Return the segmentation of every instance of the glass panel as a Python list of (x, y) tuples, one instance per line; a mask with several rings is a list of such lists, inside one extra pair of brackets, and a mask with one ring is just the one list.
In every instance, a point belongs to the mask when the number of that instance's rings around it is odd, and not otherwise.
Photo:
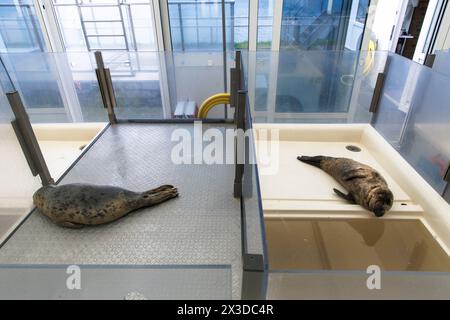
[(41, 265), (0, 265), (0, 280), (2, 284), (0, 288), (0, 298), (4, 300), (15, 299), (62, 299), (75, 300), (84, 299), (147, 300), (173, 300), (208, 299), (226, 300), (231, 299), (231, 266), (171, 265), (163, 266), (153, 265), (83, 265), (79, 266)]
[[(312, 219), (289, 218), (284, 215), (277, 219), (273, 215), (265, 220), (270, 265), (272, 270), (364, 270), (370, 265), (378, 265), (382, 270), (391, 271), (413, 271), (450, 272), (450, 260), (447, 254), (420, 220), (408, 220), (342, 219), (330, 218), (326, 220)], [(358, 255), (349, 255), (349, 252), (358, 252)]]
[(65, 48), (68, 51), (81, 51), (87, 49), (86, 44), (77, 6), (59, 6), (55, 5), (54, 7), (61, 32), (64, 42)]
[(0, 2), (0, 52), (21, 52), (44, 51), (47, 49), (39, 23), (34, 6), (33, 1), (29, 0), (20, 1), (20, 4), (12, 0), (8, 0)]
[(257, 34), (257, 49), (270, 49), (272, 44), (273, 23), (274, 5), (274, 0), (259, 0), (258, 5), (258, 29)]
[[(389, 54), (388, 52), (380, 51), (361, 51), (359, 55), (359, 61), (356, 73), (355, 78), (349, 112), (349, 122), (358, 123), (370, 123), (373, 114), (369, 110), (372, 100), (378, 76), (379, 73), (384, 72), (387, 58)], [(351, 76), (346, 79), (351, 81)]]
[(222, 39), (222, 8), (221, 1), (195, 1), (195, 2), (184, 0), (169, 0), (168, 3), (170, 24), (172, 39), (172, 46), (174, 51), (195, 50), (223, 50)]
[(110, 69), (117, 105), (115, 109), (116, 116), (120, 119), (156, 119), (171, 118), (171, 113), (166, 114), (163, 105), (161, 89), (161, 79), (160, 60), (165, 55), (155, 52), (147, 52), (133, 53), (129, 52), (113, 53), (103, 52), (105, 67)]
[(264, 221), (261, 197), (261, 193), (259, 183), (258, 170), (255, 151), (255, 143), (252, 132), (251, 120), (250, 116), (249, 109), (246, 116), (247, 125), (246, 130), (249, 135), (247, 147), (249, 149), (247, 160), (244, 167), (243, 182), (243, 207), (245, 211), (245, 237), (246, 253), (250, 254), (261, 255), (264, 260), (264, 264), (267, 265), (266, 257)]
[[(393, 272), (381, 272), (379, 277), (381, 286), (380, 289), (369, 289), (367, 282), (373, 283), (369, 278), (371, 274), (364, 271), (356, 272), (316, 272), (312, 271), (286, 272), (270, 272), (269, 277), (267, 299), (375, 299), (389, 300), (390, 299), (450, 299), (450, 273)], [(375, 288), (371, 284), (370, 288)]]
[(68, 55), (61, 53), (18, 53), (14, 54), (1, 55), (4, 61), (15, 88), (18, 90), (30, 119), (37, 139), (52, 177), (56, 181), (81, 154), (85, 146), (89, 144), (104, 127), (108, 120), (106, 109), (104, 109), (95, 72), (95, 60), (92, 54), (86, 53), (72, 53)]
[[(344, 50), (348, 32), (353, 37), (361, 37), (362, 31), (358, 24), (364, 25), (365, 21), (365, 16), (368, 6), (368, 1), (334, 0), (315, 1), (301, 0), (285, 0), (283, 3), (283, 10), (280, 46), (283, 48), (294, 47), (304, 50)], [(354, 16), (349, 25), (349, 19), (351, 12)]]
[(248, 49), (249, 37), (248, 31), (249, 17), (249, 0), (235, 0), (233, 1), (225, 1), (226, 18), (226, 34), (227, 44), (228, 50), (241, 49)]
[(13, 86), (9, 81), (2, 64), (0, 64), (0, 165), (0, 244), (2, 244), (11, 231), (21, 222), (30, 211), (32, 207), (32, 194), (41, 186), (39, 177), (34, 177), (32, 174), (10, 121), (15, 119), (6, 96), (6, 93), (14, 90)]
[(3, 60), (16, 89), (19, 91), (32, 123), (92, 122), (107, 121), (106, 111), (103, 107), (95, 72), (95, 61), (92, 55), (85, 53), (72, 53), (68, 55), (61, 53), (40, 53), (26, 54), (19, 53), (2, 55)]
[(69, 5), (57, 2), (54, 5), (58, 20), (59, 26), (62, 31), (65, 47), (67, 51), (93, 50), (97, 49), (112, 50), (156, 50), (157, 46), (155, 38), (154, 25), (154, 15), (152, 6), (149, 0), (141, 1), (128, 1), (119, 5), (116, 1), (103, 1), (95, 0), (83, 5)]
[(374, 125), (381, 134), (396, 147), (399, 152), (436, 191), (442, 194), (447, 184), (443, 179), (450, 159), (450, 116), (450, 111), (446, 103), (450, 98), (450, 91), (441, 89), (450, 87), (450, 78), (404, 58), (396, 55), (390, 57), (389, 70), (384, 87), (384, 92), (380, 102), (379, 114)]
[(358, 69), (360, 52), (342, 51), (338, 52), (330, 51), (315, 51), (307, 52), (296, 50), (283, 50), (279, 52), (252, 53), (248, 56), (255, 58), (255, 87), (248, 90), (254, 90), (255, 102), (254, 106), (255, 111), (254, 118), (256, 122), (347, 122), (353, 118), (349, 110), (354, 84), (355, 75)]
[[(168, 53), (146, 52), (135, 53), (123, 52), (121, 54), (104, 52), (105, 67), (110, 68), (117, 102), (116, 114), (121, 119), (161, 119), (182, 118), (195, 118), (198, 110), (204, 100), (213, 95), (224, 91), (223, 62), (223, 55), (217, 52), (213, 53), (198, 52), (194, 53)], [(217, 106), (208, 113), (208, 118), (224, 118), (224, 107)], [(196, 81), (191, 81), (194, 74)]]

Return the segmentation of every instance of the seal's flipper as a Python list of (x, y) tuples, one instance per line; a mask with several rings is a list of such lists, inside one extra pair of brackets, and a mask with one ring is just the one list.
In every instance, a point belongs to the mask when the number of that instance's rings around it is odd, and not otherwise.
[(79, 224), (66, 221), (60, 221), (62, 222), (57, 222), (57, 225), (68, 228), (77, 229), (83, 228), (84, 226), (83, 224)]
[(352, 194), (347, 194), (347, 195), (342, 192), (341, 191), (337, 189), (333, 189), (333, 190), (337, 195), (345, 200), (346, 200), (351, 203), (355, 203), (355, 200)]
[(321, 168), (321, 164), (322, 160), (326, 157), (322, 156), (316, 156), (312, 157), (306, 156), (298, 156), (297, 159), (298, 160), (300, 161), (316, 167)]

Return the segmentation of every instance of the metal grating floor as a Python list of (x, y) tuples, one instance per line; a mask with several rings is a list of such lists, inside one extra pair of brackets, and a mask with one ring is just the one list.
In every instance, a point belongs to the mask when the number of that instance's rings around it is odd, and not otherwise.
[[(128, 264), (151, 265), (210, 264), (232, 264), (232, 295), (235, 299), (240, 297), (241, 277), (240, 203), (232, 194), (233, 187), (234, 169), (232, 165), (174, 165), (170, 157), (172, 148), (171, 135), (174, 130), (181, 127), (193, 131), (193, 126), (189, 124), (120, 124), (109, 127), (106, 131), (85, 155), (63, 179), (62, 184), (79, 182), (115, 185), (138, 191), (142, 191), (164, 184), (172, 184), (179, 188), (180, 197), (155, 207), (141, 210), (108, 225), (73, 230), (58, 227), (38, 212), (33, 213), (0, 250), (0, 264)], [(204, 124), (203, 129), (213, 126)], [(222, 125), (219, 129), (225, 130), (226, 126)]]

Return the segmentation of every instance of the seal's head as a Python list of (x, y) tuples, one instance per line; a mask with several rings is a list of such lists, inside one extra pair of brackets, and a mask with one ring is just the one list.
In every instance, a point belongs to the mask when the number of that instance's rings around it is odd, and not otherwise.
[(377, 217), (382, 217), (386, 212), (390, 210), (393, 204), (393, 200), (394, 198), (392, 192), (387, 188), (380, 187), (376, 187), (370, 191), (369, 195), (368, 204), (369, 210), (373, 212)]

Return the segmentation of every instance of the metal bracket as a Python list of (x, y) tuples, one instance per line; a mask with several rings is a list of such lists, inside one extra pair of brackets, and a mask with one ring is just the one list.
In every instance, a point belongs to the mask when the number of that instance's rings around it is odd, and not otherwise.
[(378, 111), (380, 100), (382, 96), (385, 80), (389, 69), (390, 63), (390, 56), (388, 55), (385, 62), (384, 71), (378, 74), (371, 103), (369, 108), (369, 112), (374, 113)]
[(265, 289), (267, 281), (267, 275), (264, 269), (264, 263), (262, 255), (250, 254), (243, 254), (243, 272), (241, 298), (244, 300), (261, 300), (266, 299), (265, 294)]
[(436, 54), (427, 54), (425, 60), (424, 65), (430, 68), (433, 68), (434, 62), (435, 62)]
[(29, 166), (33, 176), (39, 175), (44, 186), (54, 183), (49, 171), (37, 140), (25, 109), (19, 94), (17, 91), (15, 91), (6, 93), (10, 105), (16, 119), (11, 122), (18, 140)]
[[(234, 189), (234, 197), (239, 198), (242, 196), (243, 187), (242, 186), (242, 182), (244, 170), (244, 163), (238, 163), (238, 157), (240, 154), (244, 155), (245, 150), (238, 150), (239, 145), (238, 141), (239, 137), (236, 134), (235, 143), (235, 166), (236, 168), (235, 172)], [(236, 123), (236, 128), (238, 129), (245, 130), (245, 112), (247, 95), (247, 91), (240, 90), (238, 93), (237, 104), (235, 109)], [(245, 142), (243, 145), (245, 149)]]
[(96, 74), (104, 107), (107, 109), (108, 115), (109, 120), (111, 124), (117, 123), (117, 119), (115, 114), (114, 109), (117, 105), (115, 95), (112, 81), (110, 71), (108, 68), (104, 68), (104, 64), (102, 55), (100, 51), (95, 52), (96, 63), (97, 65)]
[(385, 78), (385, 74), (383, 73), (379, 73), (377, 77), (376, 83), (369, 110), (369, 112), (374, 113), (376, 113), (378, 109), (379, 104), (381, 97), (382, 91), (384, 84)]

